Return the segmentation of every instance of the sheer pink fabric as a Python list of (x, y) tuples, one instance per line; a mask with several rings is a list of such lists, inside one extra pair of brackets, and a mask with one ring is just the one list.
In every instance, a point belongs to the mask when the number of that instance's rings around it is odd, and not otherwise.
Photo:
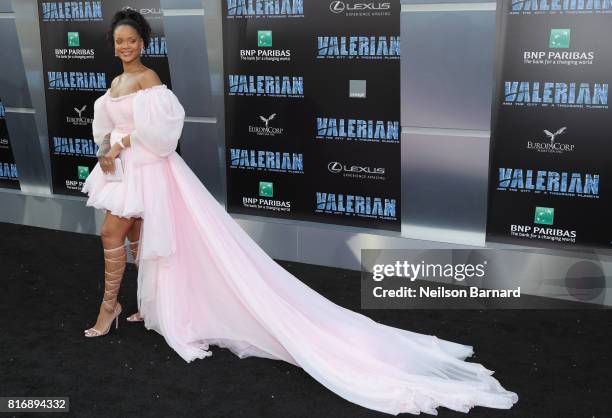
[(209, 344), (228, 348), (240, 357), (255, 356), (283, 360), (300, 367), (339, 396), (362, 406), (391, 414), (427, 412), (434, 415), (438, 406), (466, 412), (475, 405), (497, 408), (510, 408), (518, 399), (517, 394), (505, 390), (483, 365), (462, 361), (473, 353), (471, 347), (379, 324), (364, 316), (336, 305), (308, 287), (276, 263), (235, 223), (174, 150), (182, 130), (184, 111), (174, 94), (162, 85), (115, 99), (106, 94), (96, 101), (93, 127), (94, 139), (99, 143), (106, 134), (118, 139), (124, 132), (131, 132), (132, 146), (122, 152), (126, 176), (122, 184), (107, 184), (98, 165), (93, 169), (82, 190), (89, 193), (87, 205), (111, 210), (116, 216), (143, 216), (138, 282), (138, 303), (147, 328), (159, 332), (186, 362), (210, 356)]

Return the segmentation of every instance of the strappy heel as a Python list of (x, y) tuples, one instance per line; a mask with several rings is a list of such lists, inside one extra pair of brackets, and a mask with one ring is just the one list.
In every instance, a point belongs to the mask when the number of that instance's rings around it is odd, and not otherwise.
[[(104, 261), (110, 263), (122, 263), (120, 267), (111, 271), (105, 267), (105, 288), (103, 298), (102, 305), (113, 311), (113, 316), (107, 327), (101, 331), (95, 328), (95, 326), (84, 331), (86, 337), (99, 337), (107, 334), (110, 330), (113, 320), (115, 321), (115, 328), (118, 328), (118, 318), (122, 311), (122, 307), (117, 300), (120, 286), (125, 268), (126, 256), (125, 248), (123, 245), (119, 247), (111, 249), (104, 249), (105, 256)], [(110, 254), (114, 252), (115, 256), (111, 257)], [(124, 250), (117, 253), (116, 250)]]
[[(135, 241), (129, 241), (128, 239), (128, 243), (131, 254), (134, 261), (137, 267), (138, 267), (139, 264), (138, 260), (138, 256), (139, 240)], [(141, 316), (139, 312), (136, 312), (125, 319), (129, 322), (143, 322), (144, 318)]]

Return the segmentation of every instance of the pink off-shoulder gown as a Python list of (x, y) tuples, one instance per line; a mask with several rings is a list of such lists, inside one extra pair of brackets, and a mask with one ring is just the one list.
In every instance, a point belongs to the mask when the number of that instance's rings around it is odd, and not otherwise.
[(471, 347), (380, 324), (362, 315), (338, 306), (308, 287), (272, 260), (239, 226), (207, 190), (175, 151), (183, 126), (184, 110), (174, 94), (162, 85), (113, 99), (108, 92), (97, 100), (94, 107), (93, 135), (99, 145), (108, 133), (113, 144), (130, 132), (132, 145), (121, 152), (125, 175), (121, 182), (106, 182), (104, 174), (97, 164), (86, 181), (82, 191), (88, 193), (87, 205), (107, 210), (118, 216), (143, 218), (139, 256), (138, 305), (147, 327), (160, 333), (171, 347), (187, 362), (210, 356), (209, 344), (226, 347), (240, 357), (255, 356), (283, 360), (302, 368), (322, 384), (343, 398), (365, 407), (391, 414), (424, 412), (436, 415), (438, 405), (464, 412), (476, 405), (508, 409), (519, 399), (515, 393), (505, 390), (486, 367), (463, 360), (474, 353)]

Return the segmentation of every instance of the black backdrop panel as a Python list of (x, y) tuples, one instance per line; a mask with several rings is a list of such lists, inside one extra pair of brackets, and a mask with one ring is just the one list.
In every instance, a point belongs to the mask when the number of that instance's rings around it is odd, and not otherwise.
[(39, 11), (43, 66), (46, 88), (47, 117), (52, 171), (53, 192), (59, 194), (82, 195), (80, 191), (87, 176), (97, 162), (95, 155), (97, 148), (93, 141), (91, 130), (94, 101), (110, 87), (112, 79), (122, 72), (121, 62), (114, 57), (114, 51), (106, 36), (113, 14), (123, 7), (128, 6), (140, 11), (148, 20), (152, 28), (152, 39), (143, 56), (143, 63), (157, 72), (163, 83), (171, 87), (161, 9), (159, 0), (116, 0), (65, 2), (39, 1)]
[(6, 124), (6, 110), (0, 98), (0, 187), (7, 188), (16, 189), (20, 188), (18, 173), (13, 154)]
[(611, 77), (612, 49), (607, 41), (612, 35), (612, 11), (608, 2), (504, 2), (502, 25), (502, 47), (498, 55), (499, 63), (490, 162), (489, 207), (487, 234), (488, 240), (530, 245), (576, 247), (593, 246), (610, 248), (612, 242), (611, 223), (608, 216), (612, 193), (612, 151), (608, 138), (612, 123), (608, 102), (608, 87)]
[(278, 2), (290, 6), (287, 10), (261, 7), (266, 2), (222, 0), (223, 12), (228, 208), (231, 212), (393, 230), (400, 230), (400, 67), (399, 22), (400, 4), (397, 0), (357, 11), (358, 3), (301, 1)]

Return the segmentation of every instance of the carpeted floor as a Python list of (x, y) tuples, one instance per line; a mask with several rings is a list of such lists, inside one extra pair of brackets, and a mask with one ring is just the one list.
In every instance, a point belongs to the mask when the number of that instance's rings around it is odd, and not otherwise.
[[(70, 396), (71, 416), (85, 417), (172, 416), (237, 417), (363, 417), (386, 416), (354, 405), (332, 393), (300, 369), (283, 362), (253, 358), (240, 360), (228, 351), (213, 347), (214, 356), (188, 364), (170, 349), (161, 336), (122, 319), (119, 329), (102, 338), (85, 339), (82, 330), (93, 324), (102, 296), (103, 264), (100, 237), (0, 223), (0, 396)], [(612, 417), (611, 389), (612, 311), (581, 310), (531, 311), (464, 311), (371, 310), (361, 312), (382, 323), (474, 346), (477, 354), (472, 359), (496, 371), (495, 375), (506, 388), (519, 393), (519, 401), (512, 410), (502, 411), (475, 407), (468, 417), (572, 417), (597, 418)], [(317, 291), (346, 308), (359, 311), (360, 285), (358, 272), (285, 262), (281, 264)], [(119, 297), (126, 313), (135, 311), (136, 269), (129, 264)], [(467, 415), (439, 408), (439, 417), (463, 417)]]

